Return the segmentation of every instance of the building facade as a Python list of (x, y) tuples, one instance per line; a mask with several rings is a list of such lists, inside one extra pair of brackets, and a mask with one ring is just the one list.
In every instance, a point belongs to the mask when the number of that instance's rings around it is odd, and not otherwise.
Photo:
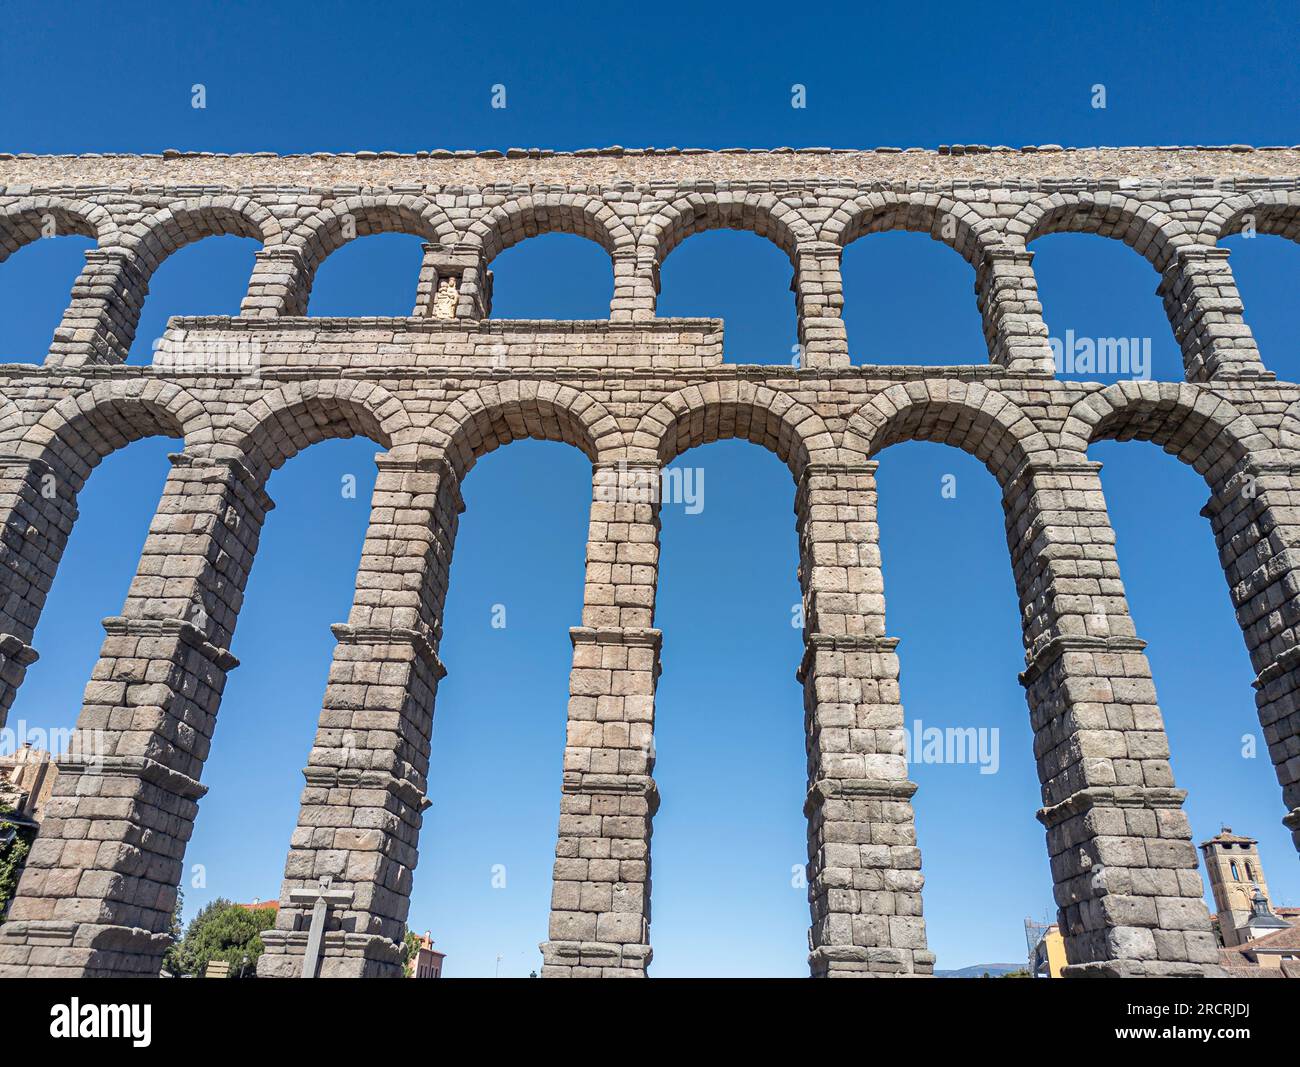
[(21, 819), (25, 825), (38, 826), (43, 812), (52, 793), (58, 773), (57, 763), (49, 752), (25, 745), (11, 755), (0, 756), (0, 803), (9, 809), (9, 816)]
[(1278, 915), (1273, 903), (1258, 850), (1258, 840), (1246, 836), (1234, 834), (1230, 827), (1224, 827), (1220, 833), (1200, 845), (1216, 908), (1220, 941), (1226, 947), (1236, 947), (1263, 934), (1290, 926), (1289, 920)]
[(434, 949), (430, 931), (426, 931), (420, 938), (415, 952), (408, 964), (408, 973), (406, 977), (424, 979), (441, 978), (445, 954)]

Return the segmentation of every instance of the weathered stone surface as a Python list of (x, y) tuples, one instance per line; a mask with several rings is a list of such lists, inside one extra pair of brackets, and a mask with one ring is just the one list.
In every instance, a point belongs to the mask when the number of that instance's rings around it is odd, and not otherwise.
[[(774, 451), (792, 471), (804, 598), (811, 971), (831, 977), (930, 974), (895, 643), (886, 633), (873, 455), (899, 440), (941, 441), (976, 455), (999, 481), (1024, 628), (1027, 687), (1055, 890), (1071, 966), (1080, 975), (1192, 975), (1215, 969), (1207, 913), (1148, 664), (1127, 607), (1096, 465), (1086, 459), (1093, 439), (1136, 437), (1156, 442), (1206, 476), (1210, 522), (1256, 672), (1260, 717), (1294, 832), (1300, 842), (1300, 473), (1300, 386), (1276, 381), (1260, 360), (1219, 238), (1241, 230), (1300, 235), (1300, 151), (1123, 150), (961, 152), (590, 153), (386, 156), (0, 157), (0, 257), (51, 231), (97, 239), (43, 365), (0, 366), (0, 716), (36, 655), (31, 638), (74, 521), (77, 493), (101, 457), (145, 435), (183, 438), (121, 615), (109, 619), (78, 724), (98, 758), (67, 757), (0, 942), (0, 975), (154, 974), (193, 822), (248, 570), (271, 504), (263, 486), (270, 472), (300, 450), (328, 437), (368, 435), (382, 451), (352, 609), (338, 637), (287, 863), (280, 915), (259, 970), (269, 976), (299, 973), (307, 919), (290, 894), (327, 876), (352, 896), (325, 931), (322, 975), (393, 975), (418, 854), (445, 599), (464, 479), (480, 455), (520, 437), (567, 441), (594, 462), (582, 625), (576, 629), (545, 976), (639, 976), (649, 967), (655, 701), (659, 472), (684, 450), (719, 438), (741, 437)], [(1030, 242), (1065, 229), (1122, 239), (1151, 262), (1185, 363), (1185, 382), (1089, 383), (1056, 379), (1035, 285)], [(988, 348), (958, 367), (852, 366), (841, 317), (840, 251), (858, 237), (890, 228), (925, 231), (971, 263)], [(801, 353), (761, 367), (723, 364), (719, 322), (656, 318), (659, 263), (684, 238), (714, 227), (747, 228), (776, 242), (791, 257)], [(584, 234), (609, 251), (615, 286), (608, 322), (490, 322), (493, 257), (516, 242), (549, 230)], [(262, 240), (239, 317), (172, 319), (151, 367), (124, 366), (153, 271), (177, 247), (222, 232)], [(350, 238), (397, 229), (427, 240), (411, 317), (337, 320), (305, 318), (318, 265)]]

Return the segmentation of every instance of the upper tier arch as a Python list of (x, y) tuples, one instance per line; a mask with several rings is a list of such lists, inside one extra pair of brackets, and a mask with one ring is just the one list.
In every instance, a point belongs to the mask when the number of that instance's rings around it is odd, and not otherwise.
[(235, 236), (253, 239), (265, 245), (277, 242), (281, 236), (281, 225), (268, 209), (247, 196), (204, 196), (166, 206), (125, 228), (119, 239), (120, 246), (134, 254), (147, 276), (153, 273), (167, 257), (187, 245), (211, 236)]
[(1241, 232), (1247, 219), (1252, 219), (1256, 232), (1281, 236), (1294, 241), (1300, 241), (1300, 191), (1279, 189), (1258, 191), (1230, 198), (1222, 202), (1207, 214), (1200, 231), (1202, 243), (1214, 244), (1225, 237)]
[(526, 239), (552, 233), (574, 234), (595, 242), (613, 256), (617, 252), (635, 250), (636, 240), (631, 230), (608, 203), (595, 197), (571, 192), (555, 192), (512, 198), (494, 207), (471, 225), (466, 236), (468, 243), (482, 248), (484, 260), (489, 263), (503, 251)]
[(884, 191), (863, 194), (841, 204), (821, 227), (819, 234), (821, 240), (846, 247), (863, 235), (899, 230), (924, 233), (959, 252), (974, 268), (980, 266), (985, 248), (1001, 243), (1001, 236), (972, 207), (937, 193), (898, 193)]
[(85, 201), (55, 196), (37, 196), (24, 198), (0, 207), (0, 263), (27, 244), (47, 236), (77, 235), (95, 240), (100, 246), (111, 243), (117, 238), (117, 226), (108, 210), (101, 205)]
[(644, 227), (638, 242), (638, 258), (642, 269), (659, 268), (671, 252), (685, 239), (697, 233), (718, 229), (729, 229), (749, 231), (775, 242), (795, 264), (798, 245), (816, 241), (816, 234), (811, 224), (790, 204), (769, 193), (737, 191), (733, 193), (692, 193), (661, 205)]
[(1006, 231), (1009, 238), (1026, 246), (1046, 234), (1070, 232), (1088, 233), (1121, 240), (1149, 260), (1157, 271), (1164, 271), (1179, 247), (1197, 244), (1195, 235), (1186, 224), (1172, 218), (1164, 210), (1162, 204), (1143, 201), (1117, 192), (1097, 191), (1084, 193), (1055, 193), (1033, 199), (1008, 221)]

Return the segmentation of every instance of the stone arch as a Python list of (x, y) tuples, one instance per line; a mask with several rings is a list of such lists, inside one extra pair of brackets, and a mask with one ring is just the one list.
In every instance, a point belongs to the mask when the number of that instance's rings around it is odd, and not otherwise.
[(922, 440), (955, 446), (981, 460), (1004, 489), (1016, 473), (1031, 459), (1050, 459), (1053, 452), (1044, 434), (1023, 410), (1000, 394), (978, 384), (955, 381), (921, 381), (894, 385), (876, 396), (849, 419), (844, 445), (870, 457), (889, 445), (910, 440)]
[(504, 250), (526, 239), (550, 233), (570, 233), (595, 241), (612, 256), (617, 252), (635, 250), (635, 238), (612, 206), (600, 199), (582, 194), (554, 192), (514, 198), (496, 206), (470, 226), (466, 242), (482, 247), (484, 264), (488, 264)]
[(57, 235), (75, 235), (91, 238), (102, 246), (115, 240), (117, 233), (116, 225), (107, 209), (100, 205), (82, 201), (50, 196), (24, 198), (0, 207), (0, 262), (25, 245), (42, 237), (48, 220), (53, 219)]
[(1273, 444), (1247, 415), (1239, 411), (1231, 402), (1207, 390), (1185, 383), (1147, 382), (1121, 382), (1088, 395), (1074, 403), (1060, 433), (1061, 458), (1082, 462), (1091, 443), (1100, 439), (1130, 440), (1134, 438), (1154, 442), (1198, 471), (1214, 489), (1223, 484), (1229, 474), (1251, 458), (1273, 451)]
[(45, 463), (68, 476), (74, 493), (79, 491), (90, 471), (106, 456), (134, 441), (149, 436), (183, 437), (186, 448), (196, 448), (212, 442), (212, 425), (204, 406), (181, 386), (150, 378), (103, 382), (86, 391), (68, 396), (47, 412), (23, 436), (17, 447), (18, 455)]
[(664, 398), (641, 418), (630, 440), (629, 459), (636, 462), (666, 464), (688, 449), (722, 439), (745, 439), (769, 449), (798, 476), (809, 462), (835, 462), (839, 457), (839, 449), (823, 418), (809, 407), (770, 387), (741, 380), (703, 383), (684, 388)]
[(797, 261), (797, 246), (816, 241), (816, 232), (796, 208), (770, 193), (739, 193), (693, 193), (660, 207), (643, 230), (638, 243), (638, 260), (642, 270), (658, 270), (669, 254), (685, 239), (697, 233), (717, 229), (746, 230), (773, 241), (788, 255), (793, 266)]
[(323, 381), (288, 384), (256, 399), (235, 417), (229, 428), (222, 433), (214, 451), (245, 462), (259, 481), (305, 448), (326, 439), (365, 436), (387, 450), (408, 440), (413, 432), (409, 417), (402, 403), (381, 385), (363, 381)]
[[(1256, 677), (1254, 688), (1260, 722), (1288, 810), (1300, 812), (1300, 787), (1294, 763), (1297, 724), (1293, 715), (1300, 683), (1296, 652), (1297, 620), (1300, 616), (1294, 558), (1297, 531), (1289, 502), (1294, 494), (1292, 468), (1287, 450), (1297, 431), (1295, 406), (1285, 414), (1280, 434), (1284, 447), (1278, 450), (1247, 414), (1207, 390), (1180, 383), (1122, 383), (1084, 397), (1074, 404), (1061, 432), (1062, 454), (1069, 448), (1079, 457), (1094, 439), (1151, 440), (1201, 474), (1210, 488), (1210, 499), (1201, 513), (1209, 520), (1234, 609)], [(1297, 828), (1290, 813), (1285, 821), (1295, 836)]]
[[(203, 406), (181, 387), (150, 378), (103, 381), (91, 388), (64, 397), (24, 431), (12, 430), (2, 450), (27, 464), (13, 464), (0, 532), (4, 547), (4, 566), (0, 566), (0, 630), (25, 645), (30, 645), (71, 532), (78, 521), (77, 499), (91, 472), (107, 455), (143, 437), (183, 437), (187, 445), (199, 446), (211, 439), (211, 424)], [(7, 672), (0, 689), (0, 719), (12, 701), (23, 674)]]
[[(1001, 238), (971, 207), (935, 193), (901, 194), (887, 191), (867, 193), (842, 203), (822, 226), (819, 239), (845, 247), (866, 234), (900, 230), (924, 233), (956, 250), (975, 268), (979, 268), (985, 247), (1000, 243)], [(947, 219), (953, 220), (951, 237), (944, 234)]]
[(623, 432), (607, 408), (592, 396), (565, 385), (524, 380), (487, 385), (457, 398), (423, 433), (418, 448), (446, 458), (458, 478), (463, 478), (481, 456), (513, 441), (526, 438), (564, 442), (576, 446), (593, 461), (616, 457), (623, 452)]
[(278, 242), (281, 237), (280, 223), (267, 209), (246, 196), (205, 196), (168, 205), (128, 227), (121, 237), (121, 246), (132, 252), (148, 277), (170, 255), (189, 244), (213, 236), (239, 236), (259, 241), (264, 245)]
[(1007, 234), (1026, 246), (1047, 233), (1082, 232), (1123, 241), (1150, 261), (1157, 271), (1163, 272), (1180, 247), (1196, 244), (1196, 239), (1185, 224), (1172, 218), (1159, 206), (1114, 192), (1100, 191), (1085, 193), (1056, 193), (1031, 201), (1007, 224)]
[(326, 258), (354, 238), (389, 233), (402, 233), (417, 236), (434, 243), (453, 243), (461, 238), (454, 224), (444, 211), (427, 198), (410, 194), (386, 195), (357, 195), (341, 200), (312, 215), (284, 241), (285, 245), (296, 249), (302, 256), (302, 276), (300, 283), (305, 304), (317, 271)]
[(1290, 405), (1284, 413), (1279, 430), (1279, 444), (1281, 448), (1295, 452), (1300, 452), (1300, 399)]
[(0, 394), (0, 441), (15, 441), (21, 438), (25, 421), (21, 409), (11, 398)]
[(1202, 224), (1199, 235), (1202, 243), (1213, 245), (1223, 238), (1241, 232), (1246, 216), (1254, 216), (1256, 231), (1300, 242), (1300, 192), (1292, 190), (1261, 190), (1226, 199), (1207, 215)]

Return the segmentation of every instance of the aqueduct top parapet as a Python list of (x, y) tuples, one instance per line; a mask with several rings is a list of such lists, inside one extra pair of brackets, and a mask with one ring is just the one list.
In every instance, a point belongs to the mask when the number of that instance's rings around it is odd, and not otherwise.
[(945, 146), (935, 150), (885, 147), (872, 150), (816, 148), (735, 149), (625, 148), (617, 146), (566, 151), (512, 148), (504, 151), (442, 150), (408, 153), (385, 151), (287, 154), (166, 151), (158, 154), (97, 153), (57, 155), (0, 153), (0, 182), (38, 186), (113, 185), (246, 187), (284, 184), (321, 187), (409, 184), (471, 185), (616, 184), (621, 182), (788, 181), (828, 176), (850, 182), (893, 182), (1116, 181), (1219, 179), (1259, 183), (1300, 173), (1300, 146), (1256, 147), (1249, 145), (1068, 148), (1045, 146)]
[(921, 231), (951, 247), (972, 264), (990, 362), (1024, 373), (1050, 373), (1052, 362), (1027, 245), (1044, 234), (1079, 230), (1121, 240), (1148, 259), (1161, 277), (1159, 287), (1190, 381), (1267, 375), (1241, 314), (1240, 299), (1218, 240), (1243, 228), (1295, 238), (1300, 232), (1300, 148), (1095, 148), (949, 146), (938, 151), (596, 149), (567, 153), (540, 151), (225, 155), (171, 151), (155, 156), (0, 156), (0, 258), (43, 235), (76, 234), (96, 240), (49, 359), (60, 366), (121, 361), (130, 349), (151, 274), (176, 249), (207, 236), (234, 234), (261, 242), (241, 318), (305, 316), (316, 271), (326, 257), (353, 238), (384, 232), (412, 233), (427, 241), (412, 317), (478, 320), (491, 315), (493, 258), (525, 238), (557, 231), (597, 242), (610, 256), (614, 283), (609, 320), (622, 324), (655, 319), (661, 265), (680, 242), (703, 229), (746, 229), (777, 244), (791, 259), (802, 366), (811, 368), (848, 366), (839, 260), (844, 246), (864, 235), (887, 230)]

